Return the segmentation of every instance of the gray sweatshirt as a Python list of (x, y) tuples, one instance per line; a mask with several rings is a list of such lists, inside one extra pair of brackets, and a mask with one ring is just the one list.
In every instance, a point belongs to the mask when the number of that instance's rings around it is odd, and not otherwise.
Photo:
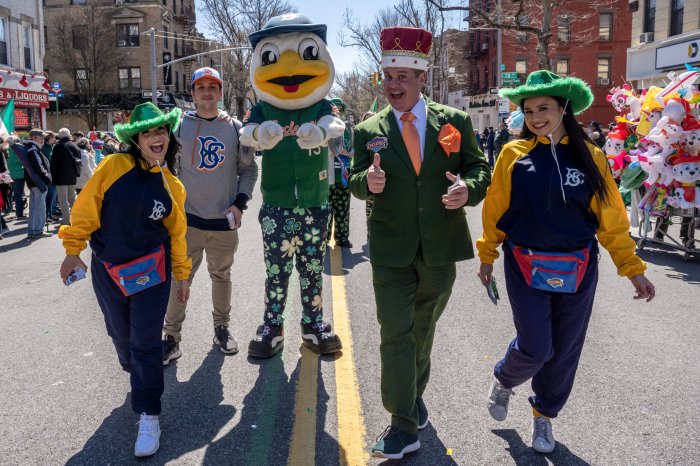
[(252, 198), (252, 192), (258, 176), (258, 168), (254, 158), (254, 152), (249, 148), (239, 146), (238, 133), (242, 123), (220, 110), (218, 117), (212, 121), (197, 117), (195, 112), (186, 112), (176, 135), (181, 145), (178, 167), (178, 177), (185, 187), (187, 195), (185, 206), (189, 226), (207, 230), (219, 230), (228, 229), (228, 222), (223, 211), (235, 203), (240, 208), (245, 206), (245, 200)]

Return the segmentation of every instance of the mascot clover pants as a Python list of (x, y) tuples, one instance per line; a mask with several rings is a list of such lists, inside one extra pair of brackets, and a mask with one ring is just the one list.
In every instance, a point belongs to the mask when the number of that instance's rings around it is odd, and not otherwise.
[(340, 183), (335, 183), (329, 187), (329, 199), (331, 210), (331, 223), (328, 230), (327, 239), (330, 240), (331, 230), (331, 225), (334, 225), (334, 237), (336, 242), (340, 242), (347, 241), (349, 237), (349, 222), (350, 200), (350, 192), (348, 187), (344, 186)]
[(380, 325), (381, 389), (383, 405), (392, 416), (391, 424), (408, 434), (415, 435), (418, 428), (418, 411), (415, 399), (423, 395), (429, 379), (431, 355), (436, 323), (447, 305), (456, 276), (455, 263), (431, 267), (426, 265), (420, 249), (412, 264), (405, 267), (389, 267), (373, 265), (373, 281), (377, 310), (377, 317)]
[(301, 208), (284, 208), (263, 204), (259, 214), (259, 219), (262, 229), (264, 255), (267, 277), (265, 284), (265, 310), (264, 321), (266, 325), (281, 325), (284, 319), (283, 314), (287, 300), (289, 279), (295, 265), (299, 275), (302, 309), (302, 323), (309, 323), (323, 321), (322, 292), (322, 275), (330, 208), (326, 201), (321, 207)]
[(504, 387), (512, 388), (532, 379), (531, 385), (534, 394), (528, 401), (540, 413), (549, 417), (556, 417), (565, 404), (571, 392), (591, 313), (598, 277), (597, 248), (592, 252), (586, 273), (576, 293), (569, 294), (542, 291), (530, 288), (525, 281), (510, 249), (504, 246), (505, 280), (517, 336), (510, 344), (504, 357), (495, 367), (494, 374)]
[(102, 263), (93, 255), (91, 266), (92, 280), (98, 303), (104, 316), (108, 335), (112, 338), (121, 367), (130, 374), (132, 409), (139, 414), (158, 415), (161, 410), (161, 397), (164, 389), (163, 364), (162, 328), (169, 297), (171, 271), (170, 254), (169, 249), (166, 253), (166, 281), (128, 297), (124, 295), (113, 281)]

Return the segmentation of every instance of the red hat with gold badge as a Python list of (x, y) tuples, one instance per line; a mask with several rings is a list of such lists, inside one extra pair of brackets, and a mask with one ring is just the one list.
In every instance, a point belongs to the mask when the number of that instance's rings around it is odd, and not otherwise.
[(428, 31), (421, 28), (403, 27), (387, 27), (382, 30), (380, 34), (380, 45), (382, 53), (381, 65), (382, 69), (396, 67), (416, 69), (424, 71), (428, 68), (428, 58), (432, 42), (432, 34)]

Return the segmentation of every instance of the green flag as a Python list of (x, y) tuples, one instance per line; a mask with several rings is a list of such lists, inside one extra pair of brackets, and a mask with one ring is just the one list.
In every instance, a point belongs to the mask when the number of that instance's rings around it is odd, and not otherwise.
[(12, 132), (14, 132), (14, 95), (10, 100), (0, 112), (0, 137), (7, 137)]
[(376, 113), (377, 109), (377, 97), (375, 97), (372, 104), (371, 105), (369, 111), (373, 113)]

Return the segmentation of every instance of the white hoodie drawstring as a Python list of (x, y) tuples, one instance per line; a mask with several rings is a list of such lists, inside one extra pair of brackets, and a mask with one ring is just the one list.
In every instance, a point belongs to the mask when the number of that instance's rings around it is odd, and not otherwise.
[(557, 168), (560, 180), (560, 187), (564, 203), (567, 204), (567, 202), (564, 187), (563, 178), (557, 156), (556, 152), (555, 143), (553, 137), (553, 133), (560, 126), (569, 101), (567, 98), (564, 107), (564, 109), (560, 118), (559, 122), (552, 132), (548, 133), (548, 137), (550, 141), (550, 149)]

